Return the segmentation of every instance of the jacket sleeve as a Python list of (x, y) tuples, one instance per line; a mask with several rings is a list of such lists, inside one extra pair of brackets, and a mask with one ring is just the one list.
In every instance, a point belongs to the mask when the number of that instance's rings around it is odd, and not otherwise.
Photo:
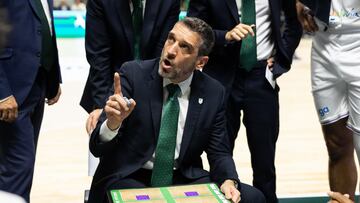
[(6, 48), (4, 49), (0, 49), (0, 100), (4, 99), (12, 95), (12, 92), (9, 84), (8, 79), (3, 66), (2, 64), (3, 60), (5, 60), (9, 59), (12, 55), (12, 49)]
[(2, 64), (4, 60), (11, 58), (13, 50), (8, 48), (3, 48), (3, 40), (5, 41), (3, 38), (5, 35), (8, 25), (6, 25), (7, 23), (5, 20), (6, 15), (5, 15), (4, 11), (3, 6), (0, 6), (0, 12), (1, 12), (0, 16), (2, 19), (0, 23), (3, 25), (0, 25), (5, 27), (1, 28), (0, 29), (1, 33), (2, 32), (0, 36), (1, 37), (0, 46), (0, 100), (4, 99), (8, 97), (12, 94), (4, 68)]
[(210, 172), (211, 180), (213, 180), (220, 185), (227, 179), (235, 180), (240, 183), (236, 170), (236, 166), (232, 157), (231, 148), (229, 142), (229, 137), (227, 133), (226, 127), (225, 110), (225, 91), (223, 88), (222, 95), (220, 98), (220, 102), (217, 108), (217, 113), (213, 124), (210, 133), (211, 133), (207, 150), (206, 151), (210, 167)]
[(110, 31), (107, 25), (106, 21), (106, 17), (104, 12), (104, 8), (102, 4), (103, 0), (89, 0), (87, 4), (86, 23), (85, 43), (86, 55), (88, 62), (90, 65), (90, 70), (87, 83), (91, 87), (87, 89), (92, 93), (90, 94), (94, 102), (94, 108), (101, 108), (104, 106), (106, 98), (107, 98), (109, 89), (111, 88), (113, 75), (113, 67), (111, 67), (111, 40)]
[(285, 21), (285, 28), (282, 35), (282, 42), (284, 46), (287, 55), (286, 56), (288, 61), (287, 63), (283, 63), (277, 64), (273, 71), (275, 77), (279, 77), (282, 74), (288, 71), (292, 62), (292, 58), (295, 51), (297, 47), (298, 46), (302, 36), (302, 28), (300, 22), (298, 21), (296, 7), (296, 0), (288, 0), (286, 1), (282, 1), (282, 9), (284, 13)]
[(318, 6), (318, 0), (300, 0), (301, 4), (302, 3), (311, 9), (311, 10), (316, 11)]
[(295, 50), (299, 44), (302, 34), (302, 28), (300, 22), (298, 21), (296, 9), (296, 0), (288, 0), (283, 2), (283, 8), (285, 19), (285, 29), (283, 35), (283, 42), (285, 46), (286, 50), (288, 50), (289, 56), (292, 57), (295, 51)]
[[(209, 11), (210, 6), (206, 0), (191, 0), (189, 4), (189, 6), (187, 16), (192, 17), (196, 17), (201, 19), (208, 23), (209, 23), (210, 19), (210, 15), (213, 15)], [(225, 36), (228, 30), (225, 30), (213, 29), (215, 38), (215, 45), (218, 46), (223, 46), (227, 45), (227, 43), (225, 39)]]

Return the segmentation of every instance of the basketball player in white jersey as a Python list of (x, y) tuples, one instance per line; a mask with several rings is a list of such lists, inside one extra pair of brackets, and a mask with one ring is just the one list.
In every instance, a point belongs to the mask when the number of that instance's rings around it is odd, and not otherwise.
[(330, 0), (324, 1), (314, 0), (310, 1), (304, 0), (300, 0), (309, 8), (298, 6), (298, 13), (299, 19), (302, 23), (305, 30), (314, 34), (311, 56), (311, 68), (312, 90), (315, 104), (321, 124), (329, 155), (329, 177), (330, 187), (332, 191), (338, 191), (344, 194), (349, 194), (353, 201), (356, 184), (357, 174), (353, 154), (354, 146), (359, 160), (360, 154), (360, 0)]

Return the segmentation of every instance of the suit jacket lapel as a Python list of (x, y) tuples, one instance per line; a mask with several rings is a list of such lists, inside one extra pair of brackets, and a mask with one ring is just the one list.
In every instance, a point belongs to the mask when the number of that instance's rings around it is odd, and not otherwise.
[(37, 8), (34, 1), (37, 1), (35, 0), (28, 0), (30, 5), (32, 6), (30, 7), (34, 10), (33, 11), (36, 15), (39, 20), (40, 20), (40, 18), (38, 13)]
[(189, 101), (188, 109), (184, 129), (182, 141), (180, 149), (179, 161), (181, 162), (186, 152), (197, 124), (202, 107), (206, 102), (203, 91), (202, 74), (200, 71), (195, 71), (191, 85), (191, 91)]
[(123, 0), (117, 0), (113, 1), (115, 2), (117, 9), (117, 17), (119, 18), (122, 25), (122, 27), (126, 36), (127, 37), (131, 53), (133, 53), (133, 43), (134, 39), (133, 36), (134, 30), (133, 32), (132, 18), (131, 14), (129, 1)]
[(239, 23), (239, 16), (237, 7), (236, 2), (236, 0), (224, 0), (227, 4), (232, 15), (237, 23)]
[[(54, 33), (54, 27), (53, 12), (53, 1), (49, 0), (47, 0), (49, 8), (42, 8), (45, 9), (49, 9), (51, 18), (52, 18), (52, 26), (53, 28), (52, 29)], [(29, 0), (29, 2), (31, 6), (31, 7), (39, 20), (41, 20), (40, 18), (40, 14), (38, 12), (40, 11), (38, 11), (34, 1), (38, 1), (36, 0)]]
[(146, 50), (143, 46), (147, 44), (150, 39), (151, 36), (154, 28), (155, 26), (155, 22), (157, 22), (158, 15), (160, 12), (160, 7), (162, 3), (167, 3), (165, 2), (169, 0), (151, 0), (153, 1), (148, 0), (146, 1), (145, 10), (143, 24), (142, 30), (141, 43), (141, 50)]
[(152, 80), (149, 81), (149, 91), (151, 95), (150, 101), (150, 105), (151, 109), (150, 109), (152, 117), (155, 138), (157, 139), (159, 132), (161, 119), (163, 102), (163, 81), (161, 77), (159, 76), (158, 71), (158, 60), (157, 60), (154, 65), (154, 69), (152, 73)]

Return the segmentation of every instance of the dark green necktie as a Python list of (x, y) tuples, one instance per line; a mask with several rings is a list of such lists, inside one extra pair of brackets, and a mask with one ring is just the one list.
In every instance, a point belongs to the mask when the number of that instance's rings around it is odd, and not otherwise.
[(174, 158), (176, 143), (178, 121), (179, 109), (178, 95), (180, 94), (180, 87), (175, 84), (169, 84), (166, 88), (168, 89), (169, 95), (167, 100), (163, 108), (163, 115), (161, 120), (160, 131), (156, 148), (155, 153), (155, 157), (151, 181), (151, 185), (156, 187), (167, 186), (172, 184), (173, 173), (174, 163)]
[(143, 4), (142, 0), (132, 0), (133, 7), (132, 18), (133, 27), (134, 33), (134, 57), (136, 60), (140, 60), (141, 59), (141, 55), (140, 44), (142, 30), (143, 18)]
[[(255, 33), (254, 37), (249, 34), (243, 39), (242, 40), (240, 54), (240, 67), (245, 69), (249, 72), (253, 67), (257, 61), (256, 39), (256, 29), (253, 28)], [(241, 17), (241, 23), (245, 24), (250, 25), (254, 24), (255, 26), (256, 21), (255, 0), (242, 0)]]
[(50, 71), (52, 68), (54, 64), (55, 60), (55, 45), (53, 41), (52, 37), (50, 33), (50, 29), (49, 25), (44, 9), (42, 5), (41, 0), (33, 0), (35, 4), (38, 16), (40, 18), (41, 24), (41, 29), (42, 45), (41, 49), (40, 62), (42, 66), (45, 70)]

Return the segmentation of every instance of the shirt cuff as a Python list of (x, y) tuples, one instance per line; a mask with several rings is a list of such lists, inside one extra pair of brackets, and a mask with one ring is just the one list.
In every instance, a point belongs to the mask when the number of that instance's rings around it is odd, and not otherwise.
[(3, 99), (0, 99), (0, 103), (4, 102), (9, 99), (10, 99), (10, 98), (12, 95), (9, 96)]
[(106, 143), (104, 142), (108, 142), (112, 140), (118, 133), (120, 126), (121, 128), (121, 123), (120, 125), (117, 129), (113, 130), (109, 129), (108, 125), (107, 127), (107, 122), (108, 120), (104, 121), (106, 122), (103, 122), (100, 128), (99, 137), (100, 141)]

